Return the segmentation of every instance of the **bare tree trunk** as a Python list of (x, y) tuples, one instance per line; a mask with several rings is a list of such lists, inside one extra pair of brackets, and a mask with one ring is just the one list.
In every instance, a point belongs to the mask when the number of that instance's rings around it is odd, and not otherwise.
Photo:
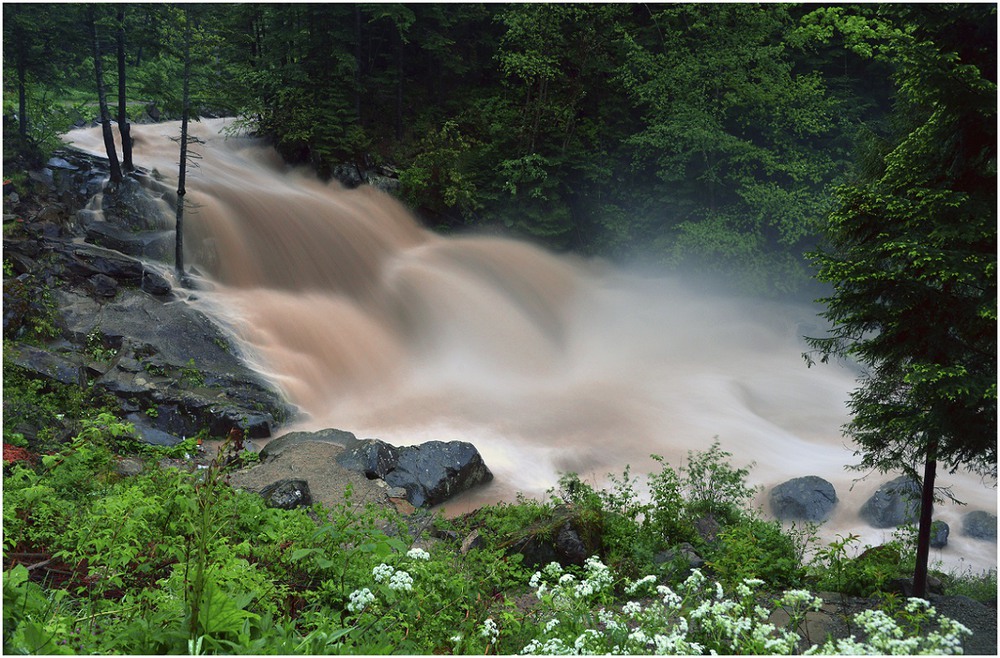
[(18, 87), (18, 130), (20, 136), (24, 141), (27, 137), (26, 93), (26, 66), (23, 56), (19, 56), (17, 63)]
[(917, 540), (916, 557), (916, 562), (913, 580), (914, 597), (926, 598), (929, 555), (936, 470), (936, 459), (937, 441), (935, 440), (929, 444), (926, 458), (922, 488), (920, 515)]
[(117, 186), (122, 180), (122, 174), (118, 159), (111, 125), (104, 84), (100, 42), (98, 38), (96, 15), (92, 5), (89, 12), (91, 36), (93, 42), (95, 75), (97, 87), (103, 137), (109, 161), (110, 177), (110, 185)]
[(118, 112), (117, 121), (122, 143), (122, 170), (129, 173), (134, 170), (132, 155), (133, 141), (130, 134), (130, 128), (127, 115), (126, 92), (125, 32), (124, 27), (126, 5), (123, 3), (118, 6), (117, 56), (118, 74)]
[(358, 125), (362, 125), (361, 116), (362, 107), (361, 94), (362, 58), (362, 24), (360, 7), (356, 2), (354, 6), (355, 26), (355, 74), (354, 78), (355, 86), (355, 106), (356, 118)]
[(183, 280), (184, 274), (183, 247), (183, 218), (184, 210), (186, 166), (188, 157), (187, 149), (188, 145), (188, 127), (190, 111), (189, 85), (190, 73), (190, 45), (191, 37), (190, 14), (185, 6), (184, 72), (183, 77), (183, 106), (181, 128), (179, 169), (176, 210), (175, 243), (175, 269), (179, 280)]

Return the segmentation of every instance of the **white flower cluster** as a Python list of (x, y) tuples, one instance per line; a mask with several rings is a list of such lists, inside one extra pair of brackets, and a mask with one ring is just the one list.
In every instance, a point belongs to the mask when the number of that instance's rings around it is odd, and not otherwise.
[(937, 629), (920, 636), (907, 636), (902, 628), (882, 610), (865, 610), (855, 615), (854, 620), (868, 637), (864, 642), (857, 641), (853, 635), (849, 638), (830, 641), (821, 646), (813, 646), (804, 653), (810, 655), (860, 655), (883, 654), (887, 655), (920, 654), (954, 655), (963, 653), (962, 637), (972, 635), (972, 631), (959, 622), (946, 617), (940, 617), (929, 603), (920, 599), (910, 598), (905, 609), (907, 613), (926, 615), (928, 620), (937, 621)]
[(388, 586), (390, 589), (398, 591), (411, 591), (412, 589), (413, 579), (408, 572), (401, 570), (397, 570), (390, 578)]
[(430, 561), (430, 554), (425, 550), (418, 547), (410, 549), (407, 553), (407, 557), (414, 559), (426, 561)]
[(359, 613), (363, 611), (368, 605), (375, 601), (375, 596), (368, 587), (351, 592), (349, 597), (350, 601), (347, 606), (347, 609), (352, 612)]
[[(554, 601), (560, 601), (564, 602), (579, 599), (586, 599), (609, 589), (612, 584), (612, 575), (609, 567), (603, 564), (599, 558), (592, 556), (586, 560), (584, 565), (585, 573), (584, 578), (578, 582), (576, 576), (570, 573), (565, 573), (561, 565), (557, 562), (551, 562), (540, 571), (535, 571), (529, 581), (529, 586), (535, 589), (536, 597), (541, 600), (550, 590)], [(546, 582), (546, 578), (556, 581), (551, 586)]]
[(395, 568), (389, 565), (382, 563), (373, 568), (372, 574), (376, 582), (380, 583), (384, 582), (392, 576), (395, 571)]
[[(734, 589), (736, 600), (728, 598), (720, 583), (708, 583), (708, 579), (697, 569), (675, 590), (665, 585), (656, 585), (657, 598), (647, 603), (628, 601), (619, 608), (599, 608), (595, 617), (602, 630), (587, 629), (580, 633), (580, 620), (593, 613), (593, 602), (585, 597), (612, 584), (610, 570), (593, 557), (586, 564), (586, 578), (579, 582), (555, 563), (534, 574), (530, 582), (541, 600), (550, 581), (552, 597), (546, 599), (553, 615), (540, 630), (540, 635), (521, 650), (521, 654), (567, 655), (620, 654), (660, 654), (683, 655), (710, 653), (789, 655), (801, 650), (801, 639), (794, 627), (807, 611), (819, 609), (823, 601), (806, 590), (788, 590), (773, 602), (793, 617), (788, 630), (767, 622), (773, 612), (758, 602), (758, 591), (765, 583), (758, 579), (747, 579)], [(962, 653), (962, 637), (971, 632), (959, 623), (937, 615), (933, 607), (921, 599), (910, 599), (903, 615), (909, 615), (919, 636), (912, 637), (883, 611), (871, 610), (855, 615), (855, 621), (867, 637), (863, 643), (853, 637), (811, 647), (806, 654), (839, 654)], [(625, 588), (631, 595), (656, 583), (656, 578), (645, 577)], [(930, 622), (922, 631), (923, 622)]]
[(396, 569), (390, 565), (382, 563), (373, 568), (372, 574), (377, 583), (383, 583), (388, 581), (388, 587), (393, 590), (399, 591), (403, 590), (408, 591), (412, 590), (413, 579), (409, 573), (405, 571)]
[(487, 639), (487, 641), (493, 643), (499, 638), (499, 629), (493, 618), (487, 618), (483, 623), (480, 633), (481, 636)]

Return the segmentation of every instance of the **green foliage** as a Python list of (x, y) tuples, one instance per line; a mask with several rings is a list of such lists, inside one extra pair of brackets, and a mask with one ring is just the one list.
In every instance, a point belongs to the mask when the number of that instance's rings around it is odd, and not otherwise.
[(192, 357), (185, 365), (180, 368), (180, 377), (181, 381), (189, 386), (194, 387), (204, 386), (205, 382), (204, 374), (198, 368)]
[(866, 545), (863, 549), (858, 546), (861, 538), (852, 534), (844, 536), (817, 551), (811, 569), (818, 578), (817, 587), (824, 590), (835, 591), (854, 596), (871, 596), (884, 590), (891, 580), (912, 575), (914, 555), (912, 532), (910, 538), (898, 537), (887, 543), (877, 546)]
[(10, 320), (4, 327), (4, 339), (16, 339), (35, 344), (40, 344), (58, 338), (61, 334), (59, 313), (49, 285), (32, 274), (26, 274), (19, 277), (4, 280), (4, 297), (5, 313), (9, 314)]
[(797, 547), (792, 537), (784, 532), (779, 522), (748, 518), (740, 523), (724, 528), (717, 537), (717, 544), (711, 547), (706, 557), (709, 565), (716, 576), (723, 584), (736, 585), (746, 579), (761, 579), (774, 588), (798, 587), (801, 583), (804, 573)]

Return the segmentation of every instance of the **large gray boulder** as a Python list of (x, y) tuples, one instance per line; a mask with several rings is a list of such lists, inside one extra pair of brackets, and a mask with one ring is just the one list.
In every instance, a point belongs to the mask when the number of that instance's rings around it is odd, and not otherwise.
[(962, 534), (971, 538), (996, 542), (997, 536), (997, 515), (980, 510), (976, 510), (965, 514), (962, 518)]
[(919, 518), (921, 489), (919, 484), (907, 476), (901, 476), (881, 486), (863, 505), (859, 511), (859, 516), (874, 528), (888, 528), (917, 522)]
[(820, 522), (826, 520), (837, 505), (838, 500), (834, 486), (823, 478), (816, 476), (806, 476), (789, 480), (774, 487), (769, 494), (769, 500), (772, 512), (777, 519), (784, 521), (800, 521)]
[(414, 507), (428, 507), (436, 505), (464, 491), (492, 480), (493, 476), (476, 448), (471, 443), (456, 441), (449, 442), (432, 441), (416, 446), (399, 447), (397, 465), (385, 475), (384, 479), (389, 485), (406, 489), (407, 499)]

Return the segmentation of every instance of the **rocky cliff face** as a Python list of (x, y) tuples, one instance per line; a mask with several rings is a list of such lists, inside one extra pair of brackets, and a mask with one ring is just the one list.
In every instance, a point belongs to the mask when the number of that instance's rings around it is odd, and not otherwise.
[[(153, 179), (140, 173), (115, 191), (95, 198), (106, 175), (98, 158), (67, 150), (52, 158), (43, 169), (32, 172), (20, 189), (4, 186), (4, 368), (46, 387), (71, 386), (106, 395), (136, 427), (141, 438), (150, 443), (171, 445), (207, 429), (212, 436), (223, 436), (236, 427), (252, 438), (266, 437), (293, 412), (276, 389), (242, 363), (237, 347), (224, 330), (186, 302), (187, 294), (179, 295), (170, 281), (171, 233), (162, 229), (162, 195)], [(5, 397), (5, 429), (21, 433), (31, 443), (43, 428), (8, 410)]]

